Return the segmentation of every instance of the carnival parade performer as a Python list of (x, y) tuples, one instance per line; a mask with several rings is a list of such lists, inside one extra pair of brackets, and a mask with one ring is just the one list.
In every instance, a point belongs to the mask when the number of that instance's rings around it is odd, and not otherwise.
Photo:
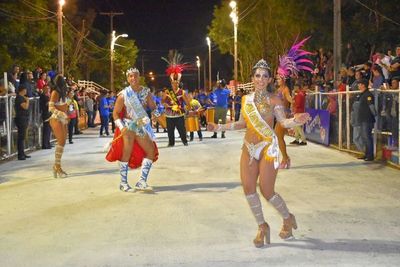
[(67, 177), (67, 173), (61, 168), (61, 161), (67, 136), (67, 127), (69, 120), (67, 115), (68, 107), (66, 100), (67, 90), (67, 85), (62, 75), (56, 75), (54, 82), (55, 83), (53, 91), (51, 93), (49, 103), (49, 111), (51, 114), (50, 118), (48, 119), (54, 135), (55, 135), (57, 142), (55, 149), (55, 162), (53, 166), (53, 172), (54, 178), (63, 178)]
[(278, 158), (279, 154), (278, 142), (277, 137), (273, 129), (274, 118), (286, 128), (304, 124), (309, 118), (309, 114), (305, 113), (300, 114), (296, 114), (294, 118), (288, 119), (285, 116), (284, 108), (280, 99), (275, 95), (267, 91), (268, 84), (272, 81), (270, 68), (265, 60), (261, 59), (253, 68), (252, 78), (255, 88), (255, 92), (243, 97), (241, 115), (239, 121), (222, 125), (211, 123), (207, 126), (208, 131), (220, 131), (246, 129), (240, 162), (240, 173), (243, 189), (247, 200), (258, 225), (258, 232), (253, 242), (256, 247), (262, 247), (266, 243), (270, 243), (270, 228), (264, 218), (260, 199), (256, 189), (257, 181), (259, 178), (260, 189), (262, 196), (279, 212), (283, 219), (283, 226), (279, 235), (283, 240), (292, 237), (292, 230), (297, 228), (296, 220), (294, 215), (290, 213), (283, 198), (274, 190), (277, 171), (279, 164)]
[[(309, 38), (309, 37), (299, 42), (294, 44), (291, 48), (287, 54), (279, 57), (279, 64), (277, 72), (277, 76), (278, 88), (277, 94), (281, 100), (287, 118), (291, 116), (291, 107), (290, 107), (293, 102), (291, 94), (289, 89), (287, 85), (287, 81), (289, 77), (297, 77), (300, 71), (307, 71), (312, 72), (313, 70), (311, 67), (313, 62), (305, 57), (311, 53), (300, 49)], [(285, 140), (284, 139), (287, 129), (277, 122), (275, 126), (275, 132), (277, 136), (280, 150), (282, 154), (282, 160), (279, 167), (281, 169), (289, 169), (291, 164), (291, 160), (287, 153)]]
[[(121, 179), (120, 186), (120, 190), (124, 192), (134, 192), (135, 190), (144, 191), (152, 191), (152, 187), (148, 186), (148, 176), (153, 163), (158, 159), (158, 150), (155, 141), (155, 135), (151, 126), (151, 121), (146, 112), (145, 107), (149, 107), (153, 111), (153, 115), (157, 118), (160, 116), (153, 99), (150, 89), (140, 85), (140, 74), (137, 68), (131, 68), (126, 73), (129, 86), (124, 89), (118, 94), (113, 111), (113, 118), (117, 127), (114, 134), (114, 139), (108, 152), (106, 158), (109, 162), (119, 161), (120, 173)], [(138, 181), (132, 189), (128, 182), (128, 167), (133, 169), (141, 167), (141, 175)]]
[(166, 71), (167, 75), (169, 76), (172, 88), (165, 90), (162, 100), (162, 104), (164, 105), (165, 109), (166, 118), (168, 135), (169, 142), (167, 147), (173, 147), (175, 144), (175, 127), (178, 131), (182, 142), (186, 147), (188, 145), (186, 133), (185, 122), (184, 118), (185, 112), (185, 108), (184, 104), (186, 104), (186, 107), (190, 107), (190, 101), (184, 90), (179, 86), (182, 75), (182, 71), (188, 66), (185, 63), (181, 64), (183, 56), (175, 50), (170, 50), (168, 58), (161, 58), (169, 64), (169, 66)]

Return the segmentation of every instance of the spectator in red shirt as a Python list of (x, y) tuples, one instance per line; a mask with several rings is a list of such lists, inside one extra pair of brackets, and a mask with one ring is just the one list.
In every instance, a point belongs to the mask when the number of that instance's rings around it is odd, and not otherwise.
[[(305, 111), (306, 92), (303, 88), (298, 85), (294, 85), (294, 89), (293, 106), (292, 104), (293, 112), (294, 114), (299, 113), (304, 113)], [(294, 128), (295, 136), (295, 140), (290, 143), (290, 144), (303, 145), (307, 145), (306, 139), (303, 128), (303, 124), (302, 126), (295, 126)], [(301, 140), (300, 142), (298, 141)]]
[(47, 85), (47, 74), (46, 72), (42, 72), (40, 75), (40, 77), (37, 81), (37, 82), (36, 86), (39, 93), (41, 93), (43, 89), (44, 86)]

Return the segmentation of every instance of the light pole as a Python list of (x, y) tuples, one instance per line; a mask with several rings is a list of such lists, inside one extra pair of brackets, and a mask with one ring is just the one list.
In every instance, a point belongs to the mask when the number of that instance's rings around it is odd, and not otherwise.
[(201, 86), (200, 83), (200, 69), (201, 63), (200, 65), (200, 60), (199, 56), (196, 56), (196, 63), (198, 70), (198, 88), (199, 90)]
[(62, 17), (63, 15), (62, 8), (65, 3), (65, 1), (63, 0), (59, 0), (59, 4), (58, 8), (57, 15), (58, 37), (58, 73), (62, 75), (64, 75), (64, 61), (63, 42), (63, 34)]
[(231, 1), (230, 4), (229, 4), (232, 9), (232, 11), (230, 14), (230, 16), (234, 25), (234, 81), (235, 93), (237, 90), (238, 70), (237, 61), (237, 32), (238, 18), (238, 14), (237, 5), (236, 1)]
[(116, 36), (115, 35), (115, 31), (112, 31), (111, 39), (110, 52), (110, 89), (112, 92), (116, 92), (114, 90), (114, 62), (114, 48), (116, 40), (120, 37), (124, 37), (125, 38), (129, 36), (127, 34), (123, 34)]
[(208, 57), (209, 61), (209, 89), (211, 92), (212, 88), (212, 83), (211, 79), (212, 81), (211, 72), (211, 41), (209, 37), (207, 37), (206, 40), (208, 45), (209, 51), (209, 59)]

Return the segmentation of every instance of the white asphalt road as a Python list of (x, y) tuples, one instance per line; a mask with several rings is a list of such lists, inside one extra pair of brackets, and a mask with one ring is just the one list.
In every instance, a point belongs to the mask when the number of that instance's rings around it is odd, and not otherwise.
[[(155, 189), (155, 194), (135, 193), (123, 193), (118, 190), (119, 178), (117, 164), (106, 162), (101, 148), (110, 138), (99, 138), (97, 131), (87, 130), (84, 135), (77, 136), (72, 145), (67, 144), (63, 159), (63, 166), (70, 175), (65, 179), (53, 179), (51, 171), (55, 150), (42, 150), (31, 153), (32, 158), (26, 161), (11, 161), (0, 164), (0, 266), (214, 266), (400, 266), (400, 171), (374, 163), (364, 163), (345, 153), (310, 143), (304, 147), (287, 146), (294, 168), (279, 172), (276, 189), (286, 200), (290, 210), (296, 215), (299, 228), (295, 233), (297, 239), (283, 242), (278, 236), (282, 220), (274, 209), (263, 199), (264, 214), (272, 229), (272, 245), (261, 249), (254, 248), (252, 243), (257, 227), (242, 192), (239, 176), (239, 158), (243, 132), (228, 132), (226, 139), (210, 139), (211, 133), (205, 133), (204, 142), (199, 142), (195, 133), (195, 140), (185, 147), (178, 140), (175, 147), (166, 149), (167, 137), (163, 132), (159, 134), (160, 157), (150, 173), (150, 183)], [(133, 185), (139, 174), (138, 170), (130, 172), (129, 179)]]

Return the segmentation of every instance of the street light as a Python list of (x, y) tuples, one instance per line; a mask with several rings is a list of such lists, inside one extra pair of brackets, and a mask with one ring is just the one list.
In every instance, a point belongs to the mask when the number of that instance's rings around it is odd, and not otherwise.
[(112, 31), (111, 41), (110, 50), (110, 89), (113, 93), (114, 91), (114, 62), (114, 47), (116, 42), (118, 38), (123, 37), (125, 38), (129, 36), (127, 34), (123, 34), (116, 36), (114, 35), (116, 34), (115, 31)]
[(201, 86), (200, 83), (200, 69), (201, 63), (200, 65), (200, 60), (199, 56), (196, 56), (196, 63), (198, 70), (198, 88), (199, 90)]
[(209, 37), (207, 37), (206, 40), (208, 45), (209, 51), (209, 90), (212, 90), (212, 84), (211, 79), (212, 81), (211, 72), (211, 41)]
[(229, 4), (232, 9), (232, 11), (230, 14), (230, 16), (234, 25), (234, 81), (235, 93), (237, 90), (238, 69), (237, 62), (237, 32), (238, 18), (238, 14), (237, 5), (236, 1), (231, 1), (230, 4)]
[(65, 3), (65, 1), (63, 0), (59, 0), (59, 3), (57, 15), (58, 37), (57, 35), (58, 41), (58, 73), (62, 75), (64, 75), (64, 61), (63, 42), (63, 32), (62, 19), (63, 15), (62, 8)]

